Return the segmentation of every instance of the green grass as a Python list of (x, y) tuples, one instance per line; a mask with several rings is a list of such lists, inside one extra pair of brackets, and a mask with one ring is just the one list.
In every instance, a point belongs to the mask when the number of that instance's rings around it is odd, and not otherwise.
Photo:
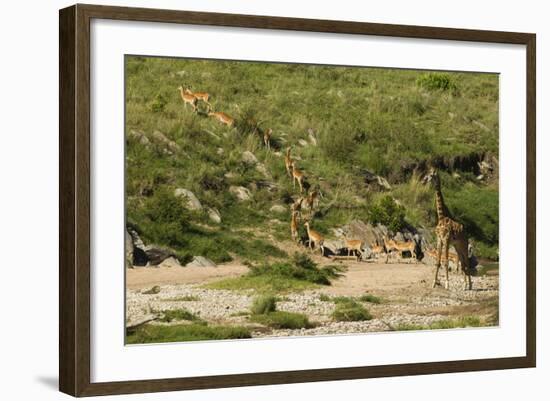
[(382, 298), (375, 296), (371, 294), (364, 294), (357, 299), (362, 302), (366, 302), (374, 304), (379, 304), (383, 302)]
[(144, 325), (127, 333), (126, 340), (127, 344), (161, 343), (168, 342), (198, 341), (203, 340), (216, 340), (252, 338), (249, 328), (237, 326), (210, 326), (202, 324), (187, 324), (185, 325), (173, 325), (169, 326), (153, 325)]
[(200, 321), (201, 319), (196, 315), (192, 313), (185, 309), (174, 309), (170, 310), (166, 310), (162, 311), (162, 316), (159, 320), (163, 322), (168, 322), (184, 320), (191, 321)]
[(306, 315), (298, 313), (294, 313), (282, 311), (275, 311), (267, 313), (254, 315), (250, 316), (250, 321), (262, 324), (275, 329), (293, 329), (310, 328), (314, 326), (310, 323)]
[(395, 331), (410, 331), (427, 330), (450, 329), (456, 328), (475, 327), (479, 327), (483, 325), (480, 318), (476, 316), (465, 316), (455, 319), (444, 319), (433, 323), (429, 325), (401, 324), (394, 328)]
[(163, 301), (174, 302), (187, 302), (200, 301), (200, 297), (193, 295), (187, 295), (183, 296), (180, 296), (171, 298), (163, 299)]
[(306, 254), (296, 253), (290, 262), (280, 262), (255, 266), (250, 266), (250, 271), (246, 274), (240, 277), (226, 279), (208, 284), (207, 283), (206, 288), (216, 289), (243, 290), (253, 289), (261, 293), (276, 293), (298, 291), (314, 288), (320, 285), (330, 285), (332, 280), (337, 279), (341, 274), (344, 268), (340, 266), (325, 266), (320, 268)]
[(366, 308), (351, 298), (341, 297), (336, 300), (333, 298), (336, 304), (335, 309), (332, 314), (332, 318), (336, 321), (362, 321), (371, 320), (372, 316)]
[(272, 295), (262, 295), (255, 298), (252, 303), (250, 310), (252, 314), (265, 314), (276, 311), (276, 306), (277, 298)]
[[(315, 228), (327, 235), (333, 228), (354, 219), (369, 220), (369, 205), (376, 205), (388, 194), (404, 206), (404, 221), (417, 227), (434, 228), (433, 191), (420, 185), (419, 177), (411, 176), (412, 166), (432, 160), (451, 162), (453, 158), (477, 154), (498, 155), (498, 75), (371, 68), (336, 67), (139, 57), (126, 57), (126, 172), (127, 218), (146, 242), (172, 248), (182, 264), (197, 254), (207, 257), (218, 263), (229, 262), (234, 256), (262, 264), (267, 257), (287, 263), (289, 256), (266, 237), (269, 233), (279, 240), (288, 237), (287, 216), (276, 215), (268, 210), (275, 203), (285, 203), (296, 194), (286, 174), (282, 160), (264, 149), (259, 135), (253, 133), (254, 127), (273, 128), (273, 149), (278, 150), (294, 144), (293, 154), (301, 158), (299, 165), (312, 186), (323, 183), (324, 198), (314, 221)], [(466, 226), (470, 236), (475, 239), (479, 256), (495, 258), (498, 245), (498, 188), (495, 183), (478, 183), (469, 171), (460, 171), (461, 180), (442, 175), (443, 191), (449, 207)], [(210, 93), (213, 110), (225, 112), (237, 119), (236, 128), (228, 128), (183, 106), (177, 90), (179, 84)], [(175, 188), (191, 189), (204, 206), (220, 210), (222, 224), (211, 223), (206, 211), (187, 211), (181, 199), (172, 196)], [(390, 191), (380, 193), (363, 185), (363, 169), (386, 176), (393, 187)], [(253, 167), (242, 162), (242, 152), (252, 151), (273, 177), (267, 179)], [(253, 200), (239, 203), (228, 191), (230, 185), (241, 185), (251, 189)], [(307, 140), (309, 128), (316, 134), (318, 146), (296, 146), (299, 139)], [(158, 130), (178, 148), (170, 151), (151, 134)], [(401, 210), (389, 214), (399, 227), (404, 224)], [(148, 137), (147, 145), (130, 134), (138, 130)], [(367, 202), (360, 206), (354, 200), (358, 196)], [(285, 225), (273, 224), (273, 218), (281, 219)], [(262, 184), (267, 180), (273, 183), (271, 189)]]

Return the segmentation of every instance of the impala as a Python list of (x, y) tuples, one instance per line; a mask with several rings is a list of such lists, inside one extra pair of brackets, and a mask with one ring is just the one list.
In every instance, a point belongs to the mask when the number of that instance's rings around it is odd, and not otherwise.
[(288, 147), (286, 151), (285, 160), (285, 166), (287, 173), (291, 178), (292, 176), (292, 165), (293, 161), (290, 155), (291, 149), (291, 147)]
[(348, 252), (348, 256), (350, 256), (352, 251), (356, 252), (357, 259), (358, 261), (362, 259), (363, 257), (362, 246), (363, 248), (363, 241), (359, 240), (355, 240), (345, 239), (345, 247), (347, 248)]
[(221, 112), (208, 112), (209, 116), (214, 118), (221, 122), (221, 123), (226, 125), (229, 127), (233, 126), (234, 122), (234, 119), (225, 113)]
[(190, 95), (191, 95), (200, 100), (204, 102), (209, 106), (210, 106), (209, 99), (209, 94), (205, 92), (193, 92), (188, 88), (183, 91), (187, 94)]
[(264, 144), (269, 151), (270, 149), (270, 139), (272, 135), (272, 129), (270, 128), (264, 132), (263, 137)]
[(304, 173), (297, 169), (294, 161), (291, 162), (292, 172), (293, 184), (293, 188), (295, 188), (295, 183), (298, 182), (300, 189), (300, 193), (304, 192), (303, 191), (303, 185), (304, 177), (305, 177)]
[(324, 242), (324, 238), (321, 234), (316, 231), (312, 229), (310, 229), (310, 225), (308, 221), (303, 225), (306, 227), (308, 238), (309, 246), (312, 251), (314, 248), (313, 244), (314, 242), (316, 246), (318, 245), (320, 249), (322, 255), (324, 255), (324, 248), (323, 244)]
[(185, 104), (189, 104), (193, 107), (193, 112), (195, 112), (197, 108), (197, 103), (198, 99), (193, 95), (185, 92), (183, 86), (181, 86), (177, 89), (180, 91), (180, 95)]
[(298, 239), (298, 212), (296, 211), (292, 211), (291, 221), (290, 225), (291, 233), (291, 237), (293, 241), (297, 241)]

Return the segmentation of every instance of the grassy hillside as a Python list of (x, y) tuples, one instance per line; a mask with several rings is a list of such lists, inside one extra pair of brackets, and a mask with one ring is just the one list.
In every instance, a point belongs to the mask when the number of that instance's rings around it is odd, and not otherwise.
[[(130, 57), (126, 61), (126, 83), (127, 193), (128, 219), (147, 241), (173, 247), (182, 261), (199, 254), (220, 262), (236, 257), (257, 262), (266, 254), (276, 258), (286, 258), (285, 251), (277, 247), (277, 240), (289, 239), (288, 214), (269, 210), (273, 205), (288, 203), (297, 193), (286, 173), (282, 157), (276, 154), (291, 144), (299, 168), (305, 172), (309, 186), (320, 188), (324, 196), (315, 220), (316, 229), (330, 235), (330, 229), (356, 218), (368, 221), (372, 207), (389, 195), (403, 205), (405, 220), (415, 226), (429, 228), (435, 225), (433, 191), (421, 183), (421, 177), (411, 171), (429, 161), (436, 161), (449, 169), (441, 174), (443, 189), (450, 210), (465, 224), (483, 256), (495, 257), (498, 244), (498, 179), (478, 181), (474, 175), (475, 166), (457, 163), (459, 170), (452, 170), (453, 160), (478, 155), (498, 155), (498, 75), (488, 74), (450, 73), (366, 68), (334, 67)], [(236, 119), (235, 127), (229, 128), (206, 116), (204, 104), (196, 114), (181, 101), (177, 88), (181, 85), (209, 93), (213, 110), (225, 112)], [(175, 187), (192, 190), (204, 206), (220, 210), (222, 224), (211, 223), (206, 211), (187, 211), (173, 194)], [(392, 186), (389, 191), (366, 185), (366, 170), (387, 178)], [(253, 193), (253, 201), (237, 202), (227, 189), (232, 185), (248, 187)], [(259, 135), (254, 134), (254, 126), (273, 129), (272, 150), (266, 151)], [(270, 173), (268, 178), (254, 166), (242, 161), (243, 151), (251, 151)], [(154, 131), (159, 131), (173, 143), (168, 151), (165, 143), (155, 139)], [(136, 131), (145, 134), (147, 141), (135, 135)], [(313, 132), (315, 145), (307, 132)]]

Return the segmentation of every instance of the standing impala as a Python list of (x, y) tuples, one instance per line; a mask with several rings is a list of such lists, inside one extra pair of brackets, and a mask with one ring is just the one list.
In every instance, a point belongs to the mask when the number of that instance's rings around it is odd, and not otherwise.
[(209, 106), (210, 106), (209, 99), (209, 94), (205, 92), (193, 92), (188, 88), (184, 90), (185, 93), (191, 95), (204, 102)]
[(193, 112), (195, 112), (197, 108), (197, 103), (198, 99), (192, 94), (186, 93), (182, 85), (177, 89), (180, 91), (180, 95), (185, 104), (189, 104), (193, 107)]
[(287, 173), (291, 178), (292, 176), (292, 165), (293, 161), (290, 155), (291, 149), (291, 147), (288, 147), (286, 151), (285, 160), (285, 166)]
[(363, 241), (359, 240), (349, 239), (345, 239), (345, 247), (347, 248), (348, 252), (348, 256), (350, 256), (352, 251), (356, 251), (356, 256), (358, 261), (362, 259), (363, 255), (362, 249), (363, 243)]
[(229, 127), (233, 126), (234, 122), (234, 119), (225, 113), (221, 112), (209, 112), (208, 114), (209, 116), (214, 118), (221, 122), (221, 123), (226, 125)]
[(304, 177), (305, 177), (304, 173), (297, 169), (294, 161), (292, 161), (291, 165), (292, 169), (293, 187), (294, 189), (295, 187), (295, 183), (298, 182), (300, 189), (300, 193), (304, 192), (303, 191), (303, 185)]
[(307, 222), (303, 225), (306, 227), (308, 238), (309, 246), (312, 251), (314, 250), (314, 244), (319, 246), (321, 253), (321, 255), (324, 255), (324, 238), (321, 234), (314, 230), (310, 228), (309, 222)]
[(270, 149), (270, 139), (272, 135), (272, 129), (270, 128), (264, 132), (263, 138), (264, 144), (269, 151)]
[(291, 237), (293, 241), (297, 241), (298, 239), (298, 217), (299, 213), (296, 211), (292, 211), (291, 222), (290, 226), (291, 232)]

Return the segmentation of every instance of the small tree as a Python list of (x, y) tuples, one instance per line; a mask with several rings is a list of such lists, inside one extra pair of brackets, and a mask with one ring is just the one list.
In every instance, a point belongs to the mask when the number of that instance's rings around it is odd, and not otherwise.
[(369, 220), (374, 224), (382, 224), (384, 225), (394, 232), (399, 231), (406, 226), (405, 215), (405, 208), (402, 206), (397, 204), (391, 196), (386, 196), (369, 208), (368, 213)]

